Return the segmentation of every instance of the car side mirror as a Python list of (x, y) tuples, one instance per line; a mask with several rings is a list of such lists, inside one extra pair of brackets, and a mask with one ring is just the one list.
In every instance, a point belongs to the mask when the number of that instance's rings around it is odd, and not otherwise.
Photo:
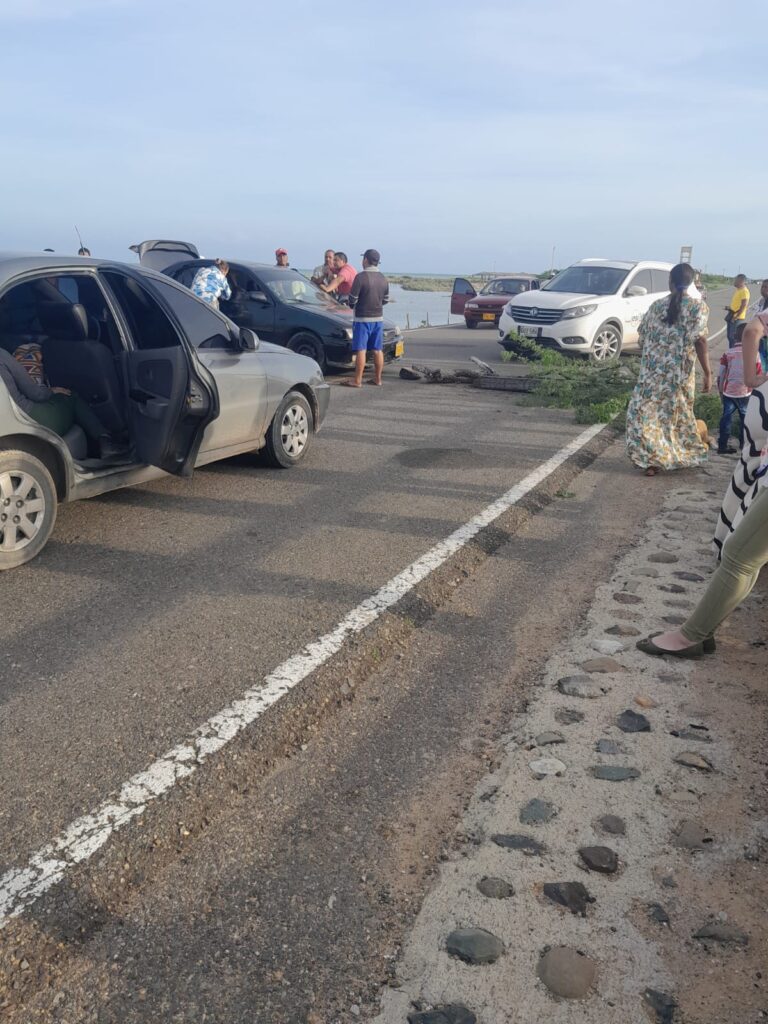
[(259, 347), (260, 341), (256, 332), (248, 328), (242, 327), (239, 332), (239, 343), (241, 351), (248, 351), (255, 352)]
[(262, 291), (256, 290), (258, 291), (247, 291), (247, 299), (254, 301), (264, 304), (269, 304), (269, 300), (266, 294)]
[(637, 297), (644, 296), (648, 294), (648, 290), (644, 286), (636, 285), (632, 285), (627, 288), (626, 293), (626, 297)]

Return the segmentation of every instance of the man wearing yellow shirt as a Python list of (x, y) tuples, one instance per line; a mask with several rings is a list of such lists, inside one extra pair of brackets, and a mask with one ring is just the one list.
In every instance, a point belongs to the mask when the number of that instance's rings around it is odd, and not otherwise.
[(729, 347), (733, 346), (736, 336), (737, 328), (745, 323), (747, 310), (750, 299), (750, 293), (746, 285), (746, 275), (738, 274), (733, 283), (735, 289), (728, 308), (728, 315), (726, 319)]

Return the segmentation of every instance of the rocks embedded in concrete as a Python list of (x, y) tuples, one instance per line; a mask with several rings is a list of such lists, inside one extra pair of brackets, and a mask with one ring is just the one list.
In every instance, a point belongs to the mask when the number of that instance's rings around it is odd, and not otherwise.
[(691, 582), (704, 582), (704, 577), (698, 573), (686, 571), (675, 571), (673, 574), (676, 578)]
[(565, 695), (587, 699), (595, 699), (604, 695), (606, 689), (586, 675), (571, 675), (559, 679), (557, 683), (557, 689)]
[(651, 727), (649, 720), (643, 715), (631, 709), (627, 709), (618, 716), (616, 720), (616, 724), (621, 731), (627, 733), (650, 732)]
[(651, 903), (648, 907), (648, 915), (650, 920), (660, 925), (667, 926), (670, 924), (670, 918), (665, 908), (660, 903)]
[(650, 578), (659, 578), (659, 570), (652, 567), (637, 567), (634, 571), (635, 575)]
[(642, 603), (642, 599), (639, 596), (621, 591), (623, 592), (617, 592), (613, 594), (613, 598), (617, 603), (625, 605), (638, 605)]
[(626, 826), (624, 821), (621, 817), (611, 814), (602, 815), (598, 820), (598, 825), (605, 833), (616, 835), (624, 835), (626, 832)]
[(521, 834), (496, 834), (491, 836), (491, 841), (501, 848), (519, 851), (529, 856), (539, 856), (546, 851), (546, 846), (532, 837)]
[(618, 870), (619, 864), (619, 858), (615, 851), (605, 846), (589, 846), (579, 848), (579, 855), (589, 871), (606, 874), (613, 874)]
[(641, 631), (634, 626), (626, 625), (619, 623), (612, 626), (604, 631), (608, 634), (625, 637), (635, 637), (641, 635)]
[(521, 810), (519, 816), (520, 822), (524, 824), (540, 824), (547, 823), (556, 817), (559, 812), (558, 808), (553, 804), (549, 802), (538, 798), (534, 798), (527, 803)]
[(547, 898), (570, 911), (573, 915), (586, 917), (588, 904), (596, 902), (595, 898), (591, 896), (585, 886), (580, 882), (559, 882), (555, 883), (544, 883), (543, 892)]
[(617, 640), (598, 638), (591, 642), (592, 649), (605, 656), (611, 656), (620, 653), (626, 649), (626, 645)]
[(661, 584), (658, 589), (664, 592), (676, 594), (682, 594), (687, 592), (687, 588), (683, 587), (682, 585), (676, 584)]
[(540, 747), (543, 746), (560, 744), (565, 743), (565, 738), (560, 732), (548, 731), (540, 734), (535, 737), (535, 744)]
[(674, 737), (688, 741), (705, 742), (712, 742), (712, 739), (707, 730), (703, 728), (689, 727), (685, 727), (680, 729), (672, 730), (669, 732)]
[(667, 551), (658, 551), (648, 556), (648, 561), (652, 563), (663, 564), (672, 564), (678, 562), (679, 559), (677, 555)]
[(589, 659), (582, 663), (581, 667), (588, 673), (610, 673), (625, 672), (626, 668), (613, 658), (604, 656), (592, 659)]
[(679, 848), (689, 850), (694, 852), (706, 850), (711, 847), (714, 840), (712, 836), (706, 828), (698, 823), (690, 820), (682, 820), (673, 831), (672, 844)]
[(504, 952), (504, 946), (501, 940), (492, 933), (482, 928), (470, 928), (458, 928), (451, 932), (446, 941), (446, 950), (448, 954), (472, 965), (485, 965), (495, 963)]
[(710, 941), (725, 944), (747, 945), (749, 941), (748, 935), (736, 926), (723, 922), (713, 922), (705, 925), (693, 934), (693, 938), (702, 941)]
[(614, 741), (602, 738), (596, 742), (595, 747), (596, 752), (608, 755), (616, 755), (623, 752), (622, 748)]
[(529, 767), (534, 777), (541, 779), (550, 776), (561, 776), (566, 772), (567, 766), (562, 760), (552, 757), (537, 758), (529, 763)]
[(674, 757), (675, 762), (686, 767), (705, 772), (710, 772), (714, 769), (712, 763), (696, 752), (690, 751), (684, 751)]
[(690, 601), (679, 599), (668, 599), (663, 602), (665, 606), (673, 609), (690, 610), (696, 606)]
[(492, 899), (506, 899), (512, 897), (515, 893), (513, 885), (502, 878), (486, 876), (481, 879), (477, 884), (477, 889), (485, 896)]
[(632, 622), (637, 621), (638, 615), (629, 609), (623, 608), (614, 608), (611, 613), (613, 617)]
[(658, 706), (658, 703), (648, 695), (640, 694), (634, 697), (634, 702), (644, 709), (652, 709)]
[(585, 716), (583, 712), (572, 709), (564, 708), (556, 711), (554, 716), (557, 722), (562, 725), (570, 725), (582, 722)]
[(648, 988), (643, 992), (643, 1000), (647, 1007), (651, 1009), (655, 1015), (657, 1024), (673, 1024), (675, 1012), (677, 1005), (672, 995)]
[(618, 782), (636, 779), (640, 776), (640, 771), (633, 767), (629, 767), (609, 765), (591, 766), (590, 771), (593, 777), (600, 780)]
[(677, 626), (682, 625), (686, 621), (686, 617), (678, 615), (666, 615), (668, 616), (663, 616), (661, 621), (668, 625)]
[(409, 1013), (407, 1017), (408, 1024), (477, 1024), (477, 1016), (461, 1004), (449, 1004), (435, 1007), (431, 1010)]
[(598, 965), (590, 958), (578, 950), (569, 947), (561, 946), (546, 950), (537, 965), (537, 976), (554, 995), (567, 999), (583, 999), (588, 995), (595, 981)]

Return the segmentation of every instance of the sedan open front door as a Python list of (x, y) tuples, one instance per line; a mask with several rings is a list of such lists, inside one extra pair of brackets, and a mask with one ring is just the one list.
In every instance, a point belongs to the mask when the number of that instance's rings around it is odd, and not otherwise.
[(219, 414), (218, 394), (213, 376), (197, 359), (178, 326), (151, 291), (149, 283), (123, 270), (107, 269), (100, 274), (116, 299), (133, 347), (122, 355), (126, 390), (126, 411), (130, 435), (139, 461), (173, 474), (191, 476), (206, 426)]
[(450, 308), (451, 314), (458, 315), (463, 315), (467, 301), (477, 295), (477, 292), (473, 285), (466, 278), (455, 278), (451, 298), (451, 304)]

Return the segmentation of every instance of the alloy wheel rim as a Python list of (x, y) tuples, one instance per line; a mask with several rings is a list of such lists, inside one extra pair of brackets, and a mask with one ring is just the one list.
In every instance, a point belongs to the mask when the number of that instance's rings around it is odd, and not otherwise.
[(611, 330), (604, 330), (599, 333), (595, 339), (594, 348), (595, 358), (601, 360), (612, 357), (617, 354), (619, 341), (618, 336)]
[(284, 415), (281, 426), (281, 440), (283, 448), (286, 454), (294, 458), (299, 456), (306, 446), (309, 433), (309, 423), (307, 413), (301, 405), (297, 404), (289, 406)]
[(22, 471), (12, 470), (0, 473), (0, 552), (9, 553), (19, 551), (34, 541), (40, 530), (45, 519), (46, 503), (40, 483), (33, 475)]

